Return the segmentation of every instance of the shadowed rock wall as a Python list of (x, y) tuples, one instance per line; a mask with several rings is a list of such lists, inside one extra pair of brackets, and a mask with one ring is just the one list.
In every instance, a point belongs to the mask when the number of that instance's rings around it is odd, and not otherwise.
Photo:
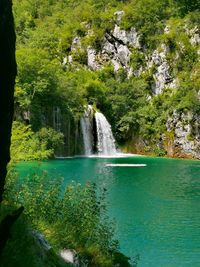
[(2, 197), (5, 180), (6, 174), (6, 166), (10, 159), (10, 152), (9, 154), (10, 144), (11, 130), (13, 114), (13, 104), (14, 86), (16, 74), (15, 46), (15, 39), (14, 22), (12, 12), (12, 0), (0, 0), (0, 202), (2, 201)]

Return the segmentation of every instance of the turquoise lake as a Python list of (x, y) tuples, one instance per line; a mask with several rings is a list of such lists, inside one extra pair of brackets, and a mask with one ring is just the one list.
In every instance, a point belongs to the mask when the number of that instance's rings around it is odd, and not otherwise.
[[(116, 225), (116, 235), (120, 242), (121, 251), (128, 256), (133, 257), (139, 253), (140, 258), (138, 267), (200, 267), (200, 161), (158, 158), (142, 157), (138, 156), (136, 157), (114, 158), (72, 158), (61, 160), (54, 160), (42, 162), (35, 162), (21, 163), (17, 165), (17, 169), (25, 181), (26, 174), (39, 173), (46, 169), (50, 175), (54, 179), (59, 176), (64, 177), (64, 185), (68, 185), (71, 180), (77, 181), (83, 184), (88, 181), (94, 181), (98, 186), (107, 188), (108, 192), (108, 209), (110, 217), (115, 219)], [(106, 166), (106, 164), (147, 164), (143, 167), (128, 167)]]

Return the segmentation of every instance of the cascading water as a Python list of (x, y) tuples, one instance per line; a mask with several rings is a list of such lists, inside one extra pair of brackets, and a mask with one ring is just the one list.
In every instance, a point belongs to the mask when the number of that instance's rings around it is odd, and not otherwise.
[(60, 132), (61, 130), (61, 112), (59, 107), (54, 107), (53, 112), (53, 127), (55, 130)]
[(116, 150), (115, 144), (115, 140), (112, 133), (111, 127), (107, 120), (103, 114), (99, 112), (96, 112), (95, 115), (97, 132), (97, 136), (98, 140), (97, 144), (98, 154), (101, 155), (115, 155), (117, 151)]
[(81, 123), (81, 128), (83, 136), (84, 152), (85, 155), (91, 155), (93, 151), (93, 144), (92, 125), (91, 121), (92, 115), (92, 106), (88, 105), (88, 107), (80, 121)]

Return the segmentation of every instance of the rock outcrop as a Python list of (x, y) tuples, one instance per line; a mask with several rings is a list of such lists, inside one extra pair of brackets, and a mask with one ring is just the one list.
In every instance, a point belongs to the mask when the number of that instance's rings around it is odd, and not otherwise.
[(197, 25), (195, 27), (190, 30), (187, 30), (187, 32), (190, 38), (190, 42), (193, 46), (197, 46), (200, 45), (200, 31)]
[(148, 62), (148, 68), (150, 68), (154, 67), (155, 70), (153, 74), (154, 82), (153, 87), (152, 85), (152, 90), (155, 96), (161, 94), (164, 88), (175, 88), (176, 86), (176, 80), (172, 78), (172, 76), (170, 72), (170, 66), (167, 60), (168, 47), (164, 44), (162, 44), (159, 49), (155, 50), (152, 55), (151, 58), (150, 62)]
[[(101, 48), (98, 50), (91, 46), (87, 46), (87, 64), (90, 69), (94, 71), (101, 69), (108, 61), (112, 64), (116, 73), (121, 68), (125, 69), (128, 77), (133, 75), (138, 76), (142, 74), (143, 70), (147, 70), (153, 67), (154, 71), (153, 75), (154, 83), (152, 87), (152, 91), (154, 95), (158, 95), (162, 92), (164, 88), (172, 88), (176, 87), (176, 81), (172, 77), (169, 62), (168, 64), (167, 57), (168, 49), (166, 45), (162, 44), (159, 49), (155, 50), (151, 55), (146, 54), (145, 49), (141, 46), (140, 41), (140, 36), (137, 31), (133, 26), (128, 30), (122, 29), (120, 26), (121, 20), (124, 15), (124, 11), (118, 11), (114, 13), (115, 19), (115, 24), (113, 30), (106, 32), (101, 44)], [(130, 60), (131, 56), (135, 51), (140, 51), (143, 53), (147, 60), (146, 66), (142, 67), (141, 65), (138, 69), (132, 69)], [(71, 51), (74, 52), (83, 49), (81, 45), (81, 37), (75, 36), (72, 42)], [(64, 64), (73, 64), (73, 56), (69, 55), (67, 60), (67, 57), (63, 59)], [(166, 26), (164, 30), (165, 34), (170, 32), (170, 28)], [(88, 36), (91, 36), (92, 34), (91, 30), (88, 30)], [(197, 39), (197, 35), (195, 38)]]
[(181, 113), (174, 112), (172, 116), (168, 119), (166, 124), (168, 140), (165, 147), (167, 151), (169, 156), (177, 157), (181, 157), (196, 158), (200, 159), (200, 117), (191, 113), (192, 112), (183, 113), (179, 114)]
[(87, 63), (89, 68), (93, 70), (97, 70), (101, 68), (101, 67), (97, 61), (96, 58), (96, 52), (94, 48), (90, 47), (88, 47), (87, 51), (88, 63)]
[[(98, 50), (91, 46), (87, 46), (87, 64), (90, 69), (94, 71), (102, 68), (108, 61), (112, 64), (116, 72), (121, 68), (125, 68), (128, 74), (129, 75), (133, 73), (129, 65), (131, 52), (131, 48), (137, 49), (141, 49), (140, 41), (140, 37), (138, 33), (134, 27), (129, 30), (125, 30), (120, 28), (120, 24), (121, 20), (124, 15), (124, 11), (118, 11), (114, 13), (115, 21), (114, 29), (112, 31), (106, 32), (101, 44), (101, 49)], [(75, 52), (79, 50), (84, 50), (81, 44), (81, 37), (75, 36), (72, 42), (71, 47), (71, 52)], [(73, 64), (73, 56), (69, 55), (63, 59), (63, 65), (69, 64)], [(88, 29), (88, 36), (92, 36), (93, 33), (91, 29)]]
[(93, 47), (88, 47), (87, 51), (88, 59), (88, 67), (93, 70), (101, 69), (105, 63), (109, 61), (113, 66), (115, 71), (117, 72), (121, 67), (127, 69), (127, 71), (131, 70), (129, 66), (130, 56), (133, 53), (130, 51), (130, 47), (139, 49), (140, 48), (139, 37), (138, 33), (136, 32), (135, 28), (132, 28), (128, 31), (122, 30), (116, 23), (114, 29), (114, 30), (106, 33), (104, 38), (102, 42), (102, 47), (100, 51), (96, 51)]

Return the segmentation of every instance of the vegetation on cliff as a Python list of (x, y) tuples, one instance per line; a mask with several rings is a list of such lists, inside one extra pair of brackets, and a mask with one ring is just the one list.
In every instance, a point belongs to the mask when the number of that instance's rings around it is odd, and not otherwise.
[[(117, 1), (78, 1), (20, 1), (14, 0), (14, 6), (17, 35), (18, 36), (17, 47), (18, 75), (15, 94), (16, 120), (27, 120), (25, 113), (29, 115), (28, 119), (34, 132), (45, 126), (53, 128), (52, 115), (54, 107), (59, 107), (66, 121), (71, 123), (61, 129), (65, 136), (70, 135), (68, 142), (72, 142), (77, 123), (83, 111), (85, 103), (94, 103), (103, 111), (112, 124), (114, 134), (119, 144), (124, 145), (133, 144), (130, 150), (134, 150), (133, 143), (142, 145), (140, 149), (164, 155), (167, 149), (165, 140), (168, 135), (166, 125), (168, 118), (173, 116), (174, 111), (186, 114), (191, 111), (194, 116), (199, 116), (200, 111), (199, 94), (199, 56), (198, 51), (200, 43), (198, 39), (200, 18), (199, 13), (199, 1), (188, 1), (184, 0), (162, 1), (147, 0)], [(115, 25), (119, 25), (121, 31), (128, 31), (134, 28), (139, 36), (139, 46), (135, 47), (127, 46), (131, 54), (128, 58), (128, 66), (122, 64), (116, 73), (110, 59), (104, 60), (101, 56), (101, 51), (106, 36), (112, 36)], [(163, 53), (163, 49), (167, 50), (164, 56), (164, 60), (166, 75), (166, 84), (155, 90), (156, 79), (162, 83), (162, 72), (160, 65), (151, 59), (153, 53)], [(103, 61), (103, 66), (94, 70), (88, 64), (89, 48), (95, 49), (95, 60)], [(195, 137), (194, 126), (191, 121), (191, 136)], [(127, 70), (131, 68), (133, 74), (129, 76)], [(71, 132), (66, 133), (66, 129), (70, 128)], [(122, 15), (117, 15), (120, 11), (124, 11)], [(159, 89), (159, 94), (154, 92)]]
[(59, 146), (63, 145), (63, 133), (57, 132), (51, 128), (42, 128), (36, 133), (33, 132), (30, 125), (25, 125), (22, 123), (14, 121), (12, 129), (11, 148), (11, 154), (12, 162), (34, 160), (43, 160), (54, 157), (54, 152)]

